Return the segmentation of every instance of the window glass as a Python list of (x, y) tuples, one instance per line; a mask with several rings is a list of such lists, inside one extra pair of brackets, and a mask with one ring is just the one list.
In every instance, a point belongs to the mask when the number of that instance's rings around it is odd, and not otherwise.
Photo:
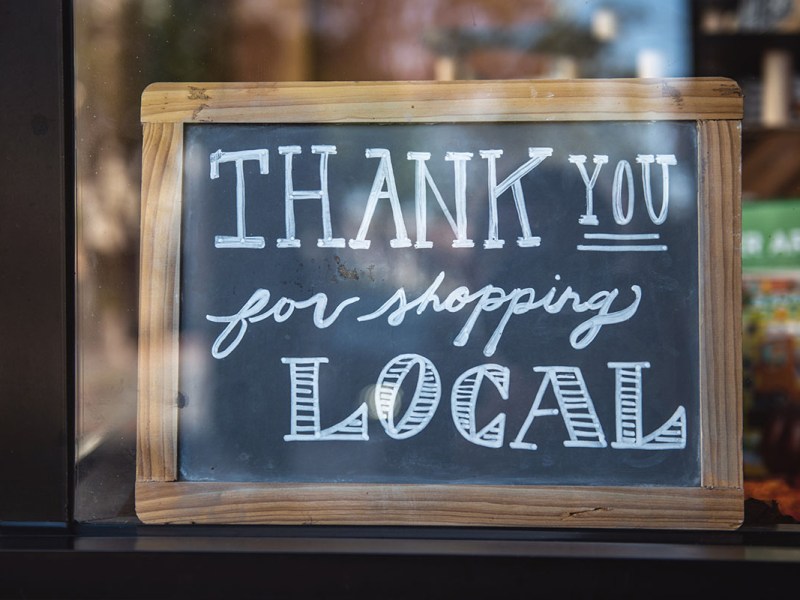
[[(748, 89), (743, 146), (743, 190), (747, 200), (800, 198), (800, 165), (790, 157), (798, 145), (794, 97), (794, 55), (784, 42), (785, 34), (797, 31), (800, 18), (793, 2), (611, 0), (74, 0), (77, 203), (77, 329), (78, 385), (76, 518), (85, 522), (136, 522), (133, 497), (136, 452), (137, 312), (142, 129), (139, 120), (140, 96), (147, 84), (162, 81), (308, 81), (624, 77), (732, 76)], [(791, 484), (793, 450), (780, 440), (796, 427), (793, 413), (772, 414), (789, 401), (764, 392), (797, 379), (795, 338), (758, 346), (766, 322), (747, 319), (776, 298), (760, 299), (770, 287), (758, 273), (745, 288), (745, 343), (746, 475), (751, 483), (747, 492), (775, 507), (781, 520), (793, 519), (786, 499), (779, 503), (777, 490), (796, 500), (799, 496)], [(794, 238), (789, 230), (781, 265), (783, 282), (800, 262), (792, 257)], [(757, 241), (769, 233), (759, 230), (747, 236), (745, 250), (767, 247)], [(748, 314), (748, 298), (755, 301), (759, 310)], [(795, 315), (793, 305), (780, 314)]]

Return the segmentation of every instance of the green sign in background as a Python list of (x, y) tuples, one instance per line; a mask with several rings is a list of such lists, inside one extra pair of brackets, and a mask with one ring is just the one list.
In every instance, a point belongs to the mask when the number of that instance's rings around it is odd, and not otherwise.
[(742, 209), (742, 265), (744, 270), (753, 269), (800, 269), (800, 199), (776, 200), (744, 202)]

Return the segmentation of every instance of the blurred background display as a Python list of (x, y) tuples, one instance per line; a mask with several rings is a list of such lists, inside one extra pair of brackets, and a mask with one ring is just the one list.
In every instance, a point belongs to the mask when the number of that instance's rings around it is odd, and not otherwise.
[(139, 121), (140, 95), (148, 84), (159, 81), (309, 81), (727, 76), (736, 79), (746, 92), (743, 134), (743, 191), (749, 205), (781, 211), (782, 239), (747, 207), (745, 225), (761, 234), (761, 249), (784, 248), (778, 265), (757, 263), (754, 253), (759, 235), (745, 236), (745, 262), (756, 261), (745, 278), (745, 414), (748, 493), (761, 499), (774, 518), (794, 523), (799, 501), (800, 435), (800, 361), (800, 274), (800, 222), (793, 198), (800, 198), (800, 130), (797, 119), (800, 1), (708, 0), (251, 0), (74, 0), (77, 216), (77, 329), (78, 385), (76, 519), (86, 522), (136, 522), (132, 503), (135, 473), (138, 259), (142, 129)]
[(777, 511), (791, 520), (800, 520), (800, 365), (800, 199), (745, 201), (743, 209), (742, 255), (743, 277), (743, 345), (744, 465), (747, 493), (753, 497), (774, 504)]

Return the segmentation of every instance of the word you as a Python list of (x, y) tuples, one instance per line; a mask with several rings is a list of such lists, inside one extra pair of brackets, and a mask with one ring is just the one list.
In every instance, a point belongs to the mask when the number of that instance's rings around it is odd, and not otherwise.
[[(462, 328), (453, 340), (453, 345), (459, 347), (466, 346), (477, 320), (485, 313), (501, 311), (502, 317), (483, 349), (483, 354), (488, 357), (493, 355), (511, 318), (540, 308), (548, 314), (558, 314), (568, 306), (575, 313), (594, 313), (590, 317), (575, 327), (570, 334), (569, 341), (574, 349), (583, 349), (590, 344), (604, 326), (625, 322), (636, 314), (642, 295), (641, 287), (632, 285), (633, 300), (627, 305), (616, 310), (612, 309), (620, 293), (618, 289), (598, 291), (585, 300), (569, 284), (560, 291), (554, 286), (539, 298), (533, 287), (518, 288), (508, 291), (490, 284), (474, 292), (465, 286), (459, 286), (442, 299), (436, 294), (446, 276), (443, 270), (428, 288), (416, 298), (409, 302), (405, 289), (401, 287), (378, 309), (357, 317), (357, 321), (363, 322), (385, 317), (389, 325), (398, 327), (413, 310), (418, 316), (427, 311), (457, 313), (472, 305), (471, 311)], [(328, 298), (325, 293), (318, 293), (305, 300), (296, 300), (283, 296), (270, 305), (271, 293), (265, 289), (257, 289), (236, 313), (222, 316), (206, 315), (208, 321), (226, 324), (212, 345), (212, 355), (218, 359), (226, 358), (239, 344), (250, 325), (270, 318), (280, 324), (290, 319), (296, 309), (313, 309), (313, 323), (319, 329), (325, 329), (337, 320), (345, 308), (360, 301), (360, 297), (351, 297), (339, 303), (327, 317)], [(562, 278), (557, 274), (554, 278), (559, 282)]]
[[(417, 354), (401, 354), (391, 359), (380, 372), (374, 390), (374, 405), (381, 425), (388, 436), (398, 440), (408, 439), (423, 431), (436, 413), (442, 393), (440, 376), (435, 366), (429, 359)], [(536, 450), (538, 445), (524, 439), (536, 419), (561, 415), (568, 437), (562, 444), (567, 447), (604, 448), (608, 443), (580, 368), (568, 366), (534, 366), (533, 371), (544, 375), (526, 418), (509, 447), (521, 450)], [(366, 400), (350, 415), (338, 423), (325, 428), (321, 427), (319, 374), (321, 365), (329, 363), (328, 357), (285, 357), (280, 360), (289, 366), (291, 382), (291, 412), (290, 433), (284, 436), (284, 441), (322, 441), (327, 440), (368, 441), (368, 406)], [(615, 371), (615, 389), (616, 439), (610, 446), (616, 449), (653, 450), (683, 449), (686, 445), (686, 410), (680, 405), (667, 421), (650, 434), (643, 434), (642, 370), (651, 367), (649, 362), (609, 362), (607, 367)], [(506, 414), (501, 412), (480, 429), (476, 421), (476, 405), (484, 382), (495, 389), (503, 400), (509, 399), (510, 370), (500, 364), (483, 364), (464, 371), (456, 380), (451, 390), (450, 405), (453, 422), (460, 435), (470, 443), (489, 448), (503, 447), (506, 427)], [(397, 405), (401, 386), (415, 368), (418, 372), (413, 397), (401, 416)], [(548, 389), (552, 389), (558, 408), (541, 408)]]
[[(415, 248), (430, 248), (434, 245), (427, 237), (427, 204), (429, 187), (454, 235), (452, 246), (456, 248), (474, 247), (475, 243), (469, 238), (467, 216), (467, 162), (473, 159), (473, 152), (445, 151), (444, 160), (453, 163), (455, 217), (451, 212), (427, 166), (431, 152), (407, 152), (406, 159), (415, 163), (414, 190), (416, 234)], [(522, 180), (554, 153), (552, 147), (529, 147), (527, 159), (501, 182), (497, 182), (497, 163), (504, 153), (502, 149), (479, 150), (479, 154), (487, 165), (489, 227), (484, 249), (500, 249), (506, 244), (499, 234), (498, 197), (511, 190), (521, 233), (516, 242), (519, 247), (535, 247), (541, 245), (541, 237), (532, 234)], [(320, 188), (311, 190), (295, 190), (293, 174), (294, 157), (303, 153), (299, 145), (278, 146), (278, 153), (284, 157), (285, 183), (285, 237), (277, 239), (277, 248), (299, 248), (302, 242), (296, 237), (294, 202), (302, 200), (317, 200), (321, 203), (322, 233), (316, 244), (324, 248), (344, 248), (346, 239), (334, 236), (328, 187), (330, 156), (338, 154), (336, 145), (311, 145), (311, 153), (319, 156)], [(365, 157), (378, 160), (376, 172), (357, 234), (346, 242), (350, 248), (364, 250), (372, 245), (367, 235), (379, 201), (389, 201), (396, 236), (388, 242), (392, 248), (412, 247), (401, 208), (390, 150), (382, 148), (366, 148)], [(236, 175), (236, 235), (215, 235), (215, 248), (265, 248), (265, 237), (247, 234), (244, 161), (257, 161), (261, 175), (269, 175), (269, 149), (263, 149), (228, 151), (217, 150), (210, 155), (210, 178), (218, 180), (220, 164), (234, 163)], [(674, 154), (638, 154), (635, 160), (640, 166), (645, 207), (653, 225), (662, 225), (668, 217), (670, 166), (678, 165)], [(660, 237), (657, 233), (633, 234), (595, 234), (584, 236), (590, 243), (577, 246), (582, 251), (665, 251), (667, 246), (650, 243)], [(614, 221), (619, 225), (628, 225), (633, 218), (635, 197), (633, 169), (628, 160), (618, 160), (614, 172), (612, 190), (612, 210)], [(577, 222), (583, 226), (598, 226), (600, 221), (594, 211), (594, 190), (603, 166), (609, 162), (608, 155), (593, 155), (594, 166), (591, 177), (586, 169), (587, 155), (570, 154), (567, 160), (576, 167), (585, 189), (585, 210)], [(651, 167), (654, 163), (660, 165), (662, 194), (660, 205), (656, 208), (651, 185)]]

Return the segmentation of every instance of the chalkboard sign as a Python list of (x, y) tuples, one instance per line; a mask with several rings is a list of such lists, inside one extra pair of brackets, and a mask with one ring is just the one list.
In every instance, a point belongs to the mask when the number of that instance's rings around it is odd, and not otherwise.
[(137, 514), (146, 522), (524, 525), (531, 526), (727, 528), (739, 525), (742, 511), (739, 355), (739, 123), (742, 97), (733, 82), (719, 79), (365, 84), (155, 84), (143, 95), (144, 148)]

